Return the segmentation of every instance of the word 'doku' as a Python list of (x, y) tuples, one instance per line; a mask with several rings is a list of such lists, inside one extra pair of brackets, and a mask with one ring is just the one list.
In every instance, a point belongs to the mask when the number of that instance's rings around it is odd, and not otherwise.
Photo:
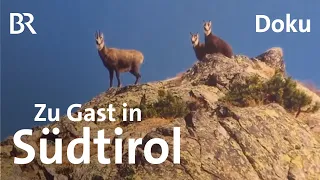
[[(310, 19), (307, 19), (305, 23), (303, 19), (291, 19), (290, 14), (286, 14), (286, 18), (284, 22), (282, 19), (276, 19), (271, 22), (270, 18), (266, 15), (256, 15), (256, 32), (262, 33), (268, 31), (270, 28), (271, 26), (272, 31), (278, 33), (283, 32), (285, 29), (285, 32), (299, 32), (301, 33), (310, 32)], [(262, 23), (260, 22), (265, 22), (265, 26), (263, 27)], [(296, 23), (298, 23), (298, 28), (296, 27)]]

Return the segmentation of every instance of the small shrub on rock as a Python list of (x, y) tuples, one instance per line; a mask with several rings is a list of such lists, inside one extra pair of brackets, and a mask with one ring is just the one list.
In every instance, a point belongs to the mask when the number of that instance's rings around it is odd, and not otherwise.
[[(141, 110), (141, 119), (154, 118), (156, 117), (161, 118), (175, 118), (182, 117), (186, 116), (189, 112), (189, 106), (188, 102), (186, 102), (181, 98), (172, 94), (171, 92), (162, 90), (158, 90), (158, 98), (155, 102), (151, 103), (147, 103), (146, 101), (146, 97), (144, 95), (141, 100), (140, 105), (132, 107), (133, 109), (138, 108)], [(129, 124), (131, 122), (127, 121), (122, 121), (121, 124), (125, 126)], [(127, 116), (129, 119), (129, 110)], [(119, 118), (123, 118), (121, 117), (119, 116)], [(129, 109), (130, 107), (126, 108)], [(136, 119), (133, 120), (136, 121)]]
[(225, 100), (232, 103), (232, 104), (237, 106), (244, 107), (255, 104), (260, 104), (262, 101), (264, 96), (262, 91), (263, 87), (263, 81), (260, 80), (258, 76), (253, 76), (251, 77), (246, 79), (244, 83), (237, 82), (231, 85), (229, 93), (224, 97), (224, 101)]
[(174, 96), (172, 93), (161, 90), (159, 90), (158, 95), (159, 97), (157, 101), (153, 103), (147, 104), (140, 104), (140, 108), (142, 112), (142, 119), (154, 117), (171, 118), (183, 117), (187, 114), (189, 110), (188, 109), (187, 103), (181, 98), (177, 96)]
[[(231, 85), (230, 90), (223, 99), (224, 100), (230, 102), (234, 105), (242, 107), (260, 104), (277, 103), (284, 107), (287, 110), (291, 112), (297, 112), (298, 116), (302, 108), (312, 103), (312, 98), (302, 91), (297, 88), (297, 83), (290, 77), (283, 77), (280, 73), (276, 73), (272, 78), (267, 81), (263, 81), (257, 76), (253, 76), (246, 79), (244, 83), (235, 83)], [(316, 104), (308, 108), (305, 112), (314, 112), (320, 109), (320, 104), (318, 101)]]

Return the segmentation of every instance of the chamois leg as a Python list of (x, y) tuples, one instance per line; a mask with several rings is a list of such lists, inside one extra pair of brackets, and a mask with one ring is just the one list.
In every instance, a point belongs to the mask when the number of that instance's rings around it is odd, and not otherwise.
[(119, 70), (116, 70), (116, 76), (118, 83), (118, 87), (121, 87), (120, 72)]
[(136, 83), (137, 85), (141, 77), (141, 74), (139, 72), (139, 68), (135, 68), (131, 70), (130, 73), (134, 75), (136, 78), (136, 80), (134, 84), (136, 85)]
[(113, 85), (113, 82), (114, 70), (110, 69), (109, 70), (109, 83), (110, 83), (109, 87), (110, 89)]

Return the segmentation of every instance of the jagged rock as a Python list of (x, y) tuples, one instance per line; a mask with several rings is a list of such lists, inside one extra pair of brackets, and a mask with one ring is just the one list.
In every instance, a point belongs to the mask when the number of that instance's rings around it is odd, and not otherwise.
[(260, 60), (264, 62), (270, 66), (274, 68), (278, 69), (282, 72), (285, 72), (285, 65), (283, 57), (283, 52), (282, 48), (278, 47), (273, 47), (262, 54), (256, 57), (256, 59)]
[(3, 141), (1, 142), (1, 146), (12, 145), (14, 145), (13, 140), (13, 136), (11, 136), (9, 137)]
[(198, 62), (191, 68), (182, 76), (184, 83), (189, 83), (193, 85), (197, 85), (201, 84), (209, 86), (216, 86), (219, 90), (224, 91), (229, 89), (230, 85), (236, 82), (244, 82), (245, 78), (256, 74), (264, 78), (269, 78), (274, 74), (275, 70), (261, 61), (256, 60), (252, 60), (245, 56), (237, 55), (232, 59), (225, 58), (225, 56), (218, 54), (208, 54), (203, 60), (203, 62)]
[[(83, 105), (79, 112), (86, 108), (105, 107), (111, 102), (116, 108), (122, 107), (122, 103), (127, 102), (129, 107), (157, 101), (159, 89), (167, 90), (187, 101), (194, 101), (189, 106), (191, 112), (185, 117), (170, 119), (155, 118), (145, 119), (140, 122), (130, 123), (122, 127), (124, 132), (121, 136), (124, 140), (123, 152), (124, 162), (127, 157), (126, 152), (128, 148), (126, 144), (127, 138), (143, 138), (144, 142), (148, 139), (156, 137), (165, 139), (168, 143), (170, 149), (172, 149), (172, 127), (180, 127), (181, 143), (181, 165), (173, 165), (171, 151), (167, 160), (159, 165), (151, 165), (143, 158), (143, 146), (139, 146), (136, 151), (136, 165), (123, 164), (119, 165), (114, 165), (114, 145), (105, 146), (105, 156), (111, 158), (112, 165), (101, 165), (97, 159), (97, 146), (91, 146), (91, 160), (89, 165), (71, 165), (66, 162), (61, 165), (46, 165), (41, 163), (38, 157), (31, 164), (26, 166), (13, 164), (13, 157), (9, 156), (13, 146), (12, 137), (1, 143), (1, 178), (6, 179), (33, 179), (77, 179), (81, 180), (92, 179), (185, 179), (201, 180), (224, 179), (276, 179), (318, 179), (320, 172), (320, 136), (316, 129), (319, 125), (320, 112), (308, 114), (304, 113), (298, 119), (278, 104), (271, 104), (242, 108), (220, 103), (219, 99), (223, 97), (232, 83), (242, 81), (248, 76), (257, 75), (266, 79), (270, 78), (278, 67), (284, 69), (281, 49), (272, 49), (257, 58), (252, 60), (245, 56), (238, 55), (230, 59), (218, 54), (206, 56), (202, 62), (198, 62), (181, 76), (162, 81), (120, 88), (115, 88), (102, 93)], [(60, 131), (59, 136), (63, 139), (64, 150), (68, 142), (73, 139), (82, 136), (82, 127), (86, 126), (90, 127), (91, 138), (96, 138), (98, 130), (105, 129), (105, 136), (114, 139), (114, 128), (120, 125), (116, 122), (72, 122), (64, 116), (61, 121), (50, 124), (48, 128), (59, 127)], [(23, 140), (30, 144), (34, 147), (39, 145), (38, 141), (43, 127), (34, 129), (36, 133), (31, 137)], [(320, 101), (320, 97), (299, 85), (305, 92), (312, 96), (313, 101)], [(157, 157), (162, 150), (156, 145), (153, 149), (153, 155)], [(82, 148), (75, 151), (82, 152)], [(35, 154), (39, 154), (38, 148)]]

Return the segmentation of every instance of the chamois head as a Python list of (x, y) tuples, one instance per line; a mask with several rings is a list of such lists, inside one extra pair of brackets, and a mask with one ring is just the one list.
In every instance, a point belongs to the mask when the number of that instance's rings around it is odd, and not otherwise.
[(212, 25), (211, 21), (203, 21), (204, 32), (207, 37), (212, 31)]
[(199, 44), (199, 33), (196, 33), (194, 34), (190, 32), (192, 45), (195, 47), (196, 46)]
[(103, 33), (99, 32), (101, 31), (96, 31), (95, 35), (96, 45), (98, 50), (101, 50), (105, 45), (104, 41), (104, 37)]

